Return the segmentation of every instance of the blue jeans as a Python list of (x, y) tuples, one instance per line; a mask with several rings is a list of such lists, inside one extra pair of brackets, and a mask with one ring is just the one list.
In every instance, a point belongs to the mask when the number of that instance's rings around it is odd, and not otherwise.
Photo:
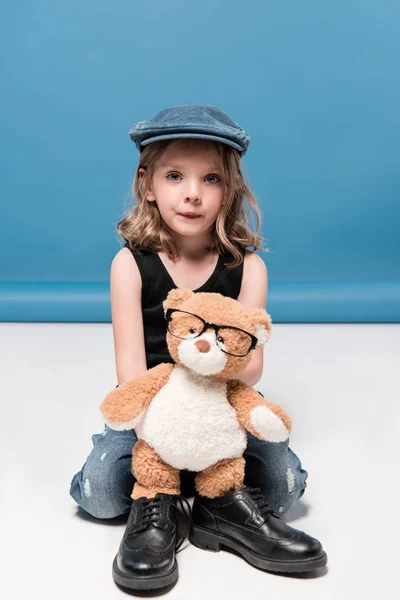
[[(109, 519), (129, 512), (132, 501), (130, 496), (135, 480), (131, 472), (132, 449), (137, 439), (133, 430), (121, 431), (112, 430), (106, 425), (103, 433), (92, 435), (93, 448), (81, 470), (72, 479), (70, 493), (78, 505), (93, 516), (102, 519)], [(246, 460), (245, 475), (245, 485), (260, 488), (270, 507), (280, 514), (285, 513), (303, 494), (306, 487), (307, 470), (302, 469), (300, 460), (288, 446), (288, 441), (279, 443), (265, 442), (248, 433), (248, 444), (244, 456)], [(188, 497), (195, 495), (194, 474), (188, 471), (181, 471), (181, 494)]]

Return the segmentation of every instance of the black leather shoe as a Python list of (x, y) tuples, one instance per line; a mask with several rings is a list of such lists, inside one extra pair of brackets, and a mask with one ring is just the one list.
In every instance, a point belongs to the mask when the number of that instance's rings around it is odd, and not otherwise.
[[(134, 590), (154, 590), (175, 584), (178, 579), (178, 566), (175, 555), (184, 541), (189, 528), (190, 514), (190, 506), (186, 499), (180, 496), (160, 493), (150, 500), (143, 497), (133, 501), (125, 532), (118, 551), (113, 563), (113, 579), (119, 586)], [(178, 520), (178, 507), (180, 507), (183, 515), (183, 529), (179, 539), (177, 538)]]
[(240, 554), (247, 562), (263, 570), (286, 573), (310, 571), (326, 565), (328, 559), (319, 541), (299, 530), (294, 529), (282, 521), (281, 517), (269, 508), (259, 490), (247, 487), (218, 498), (212, 499), (196, 496), (192, 510), (192, 521), (188, 539), (197, 547), (215, 552), (226, 548)]

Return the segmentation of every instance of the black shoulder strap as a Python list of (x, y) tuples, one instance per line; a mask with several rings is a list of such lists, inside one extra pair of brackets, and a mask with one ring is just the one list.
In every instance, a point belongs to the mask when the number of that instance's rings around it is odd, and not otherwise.
[(170, 289), (164, 279), (160, 276), (160, 272), (154, 259), (154, 252), (148, 251), (137, 247), (131, 248), (130, 247), (127, 241), (124, 247), (129, 248), (136, 262), (141, 275), (142, 283), (142, 305), (144, 309), (162, 302), (166, 297)]

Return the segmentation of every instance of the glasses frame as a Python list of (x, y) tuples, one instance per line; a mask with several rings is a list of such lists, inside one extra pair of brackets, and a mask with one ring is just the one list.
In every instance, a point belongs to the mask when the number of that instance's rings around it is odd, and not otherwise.
[(234, 329), (242, 332), (248, 335), (251, 339), (251, 346), (249, 350), (244, 354), (239, 355), (230, 353), (225, 350), (218, 345), (219, 349), (226, 354), (237, 357), (244, 357), (248, 355), (257, 345), (259, 341), (257, 337), (247, 331), (237, 327), (225, 325), (217, 325), (209, 322), (204, 319), (198, 315), (189, 311), (187, 311), (175, 308), (168, 308), (165, 313), (165, 318), (167, 322), (167, 329), (170, 334), (180, 339), (188, 339), (172, 333), (169, 328), (171, 316), (174, 312), (179, 312), (188, 314), (195, 317), (200, 320), (203, 324), (203, 328), (197, 335), (189, 339), (195, 339), (201, 335), (205, 330), (210, 328), (214, 330), (216, 335), (217, 341), (217, 345), (218, 343), (218, 333), (220, 329)]

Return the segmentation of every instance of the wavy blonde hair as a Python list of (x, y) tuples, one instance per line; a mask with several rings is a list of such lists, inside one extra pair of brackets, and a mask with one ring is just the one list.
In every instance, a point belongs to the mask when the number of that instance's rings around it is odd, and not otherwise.
[[(234, 260), (227, 266), (236, 267), (242, 263), (245, 249), (251, 247), (255, 250), (268, 251), (263, 245), (262, 237), (258, 234), (261, 223), (261, 217), (256, 199), (245, 182), (240, 167), (240, 155), (237, 149), (217, 141), (213, 141), (210, 145), (211, 156), (216, 160), (224, 187), (224, 202), (214, 224), (213, 241), (209, 251), (216, 251), (220, 254), (230, 253)], [(152, 252), (165, 251), (172, 261), (179, 256), (179, 250), (172, 233), (162, 219), (156, 203), (147, 201), (139, 173), (141, 166), (146, 172), (146, 180), (151, 182), (157, 162), (168, 146), (188, 143), (186, 137), (173, 140), (164, 140), (153, 142), (143, 148), (132, 186), (132, 194), (137, 203), (117, 224), (118, 235), (133, 249), (138, 248)], [(256, 221), (253, 227), (251, 223), (252, 218)], [(205, 154), (209, 156), (206, 149)]]

